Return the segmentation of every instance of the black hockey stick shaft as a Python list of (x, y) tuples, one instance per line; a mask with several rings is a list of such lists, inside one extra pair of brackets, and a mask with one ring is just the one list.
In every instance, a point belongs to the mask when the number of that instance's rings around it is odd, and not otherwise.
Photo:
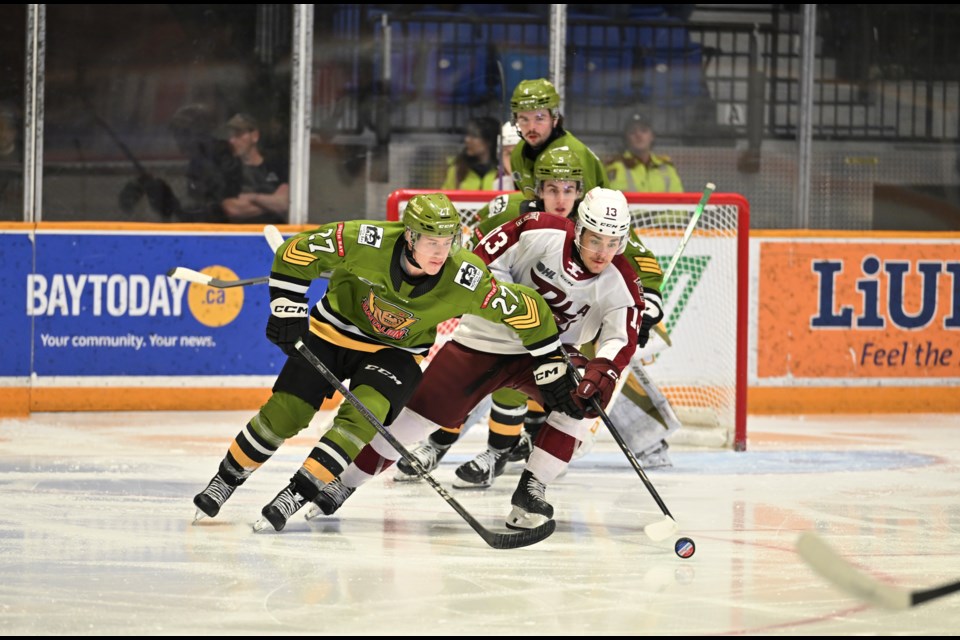
[[(645, 473), (638, 461), (597, 399), (594, 395), (590, 400), (596, 412), (604, 423), (647, 489), (658, 505), (665, 516), (675, 520), (654, 486)], [(582, 379), (579, 372), (571, 360), (565, 349), (560, 349), (578, 384)]]
[(916, 590), (911, 593), (911, 604), (914, 606), (960, 591), (960, 581), (946, 584), (937, 587), (926, 589)]
[(394, 448), (415, 471), (420, 478), (424, 480), (480, 535), (487, 544), (494, 548), (505, 549), (524, 547), (534, 544), (546, 538), (554, 532), (556, 525), (555, 520), (550, 520), (539, 527), (515, 533), (498, 533), (484, 527), (442, 487), (438, 481), (424, 469), (420, 463), (358, 398), (344, 385), (302, 341), (298, 340), (295, 345), (300, 354), (326, 378), (364, 417)]

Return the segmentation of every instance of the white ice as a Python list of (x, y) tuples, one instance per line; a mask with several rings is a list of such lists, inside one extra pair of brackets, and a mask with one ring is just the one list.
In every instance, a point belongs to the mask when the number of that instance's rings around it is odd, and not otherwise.
[[(193, 524), (192, 496), (207, 484), (231, 441), (252, 412), (146, 413), (37, 413), (27, 419), (0, 419), (0, 631), (5, 635), (486, 635), (956, 635), (960, 626), (960, 593), (895, 614), (867, 606), (827, 584), (802, 562), (793, 545), (801, 531), (816, 530), (844, 556), (887, 583), (916, 589), (960, 580), (960, 415), (750, 418), (747, 452), (671, 448), (674, 467), (647, 474), (685, 535), (696, 540), (696, 554), (686, 561), (673, 554), (673, 539), (655, 544), (642, 529), (664, 515), (608, 433), (546, 492), (557, 511), (558, 531), (532, 548), (492, 550), (427, 483), (394, 483), (391, 471), (359, 490), (334, 516), (307, 523), (298, 513), (282, 532), (252, 533), (261, 508), (286, 484), (320, 434), (313, 425), (289, 442), (230, 499), (218, 517)], [(511, 466), (490, 491), (449, 491), (486, 527), (501, 531), (520, 468)], [(486, 430), (475, 427), (448, 455), (434, 476), (449, 488), (455, 466), (481, 450)]]

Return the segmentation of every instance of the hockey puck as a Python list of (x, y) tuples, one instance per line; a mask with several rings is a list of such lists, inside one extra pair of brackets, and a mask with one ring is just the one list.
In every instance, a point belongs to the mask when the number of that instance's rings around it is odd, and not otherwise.
[(696, 548), (693, 540), (688, 537), (681, 537), (675, 541), (675, 552), (678, 557), (688, 559), (694, 555)]

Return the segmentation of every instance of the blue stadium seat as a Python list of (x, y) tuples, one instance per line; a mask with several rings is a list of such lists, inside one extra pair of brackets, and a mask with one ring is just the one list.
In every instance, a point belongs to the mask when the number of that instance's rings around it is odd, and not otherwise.
[(494, 75), (491, 71), (488, 25), (476, 23), (464, 13), (434, 10), (415, 12), (406, 24), (407, 30), (406, 35), (408, 46), (415, 46), (419, 52), (415, 69), (421, 82), (419, 89), (425, 98), (432, 98), (441, 104), (480, 104), (495, 95), (493, 84)]
[(527, 12), (505, 11), (484, 14), (485, 23), (489, 26), (489, 37), (496, 51), (497, 58), (503, 67), (507, 101), (521, 80), (545, 77), (549, 76), (549, 32), (547, 23), (534, 13)]
[[(391, 21), (391, 77), (388, 91), (391, 99), (406, 100), (421, 98), (435, 101), (440, 104), (477, 104), (489, 99), (498, 93), (498, 87), (493, 86), (495, 78), (490, 57), (489, 31), (486, 25), (477, 23), (466, 13), (431, 9), (419, 11)], [(379, 53), (383, 40), (382, 26), (378, 21), (374, 27), (374, 36)], [(374, 76), (380, 78), (382, 74), (382, 61), (379, 55), (375, 57)]]
[(579, 101), (589, 104), (630, 103), (634, 98), (632, 81), (635, 47), (625, 46), (619, 25), (612, 24), (607, 20), (588, 15), (575, 14), (568, 19), (568, 88), (570, 95), (575, 95)]

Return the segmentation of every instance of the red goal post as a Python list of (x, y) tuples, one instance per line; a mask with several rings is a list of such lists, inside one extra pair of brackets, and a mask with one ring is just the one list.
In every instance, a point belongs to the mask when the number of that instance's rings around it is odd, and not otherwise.
[[(642, 351), (644, 364), (651, 378), (667, 396), (684, 426), (670, 441), (696, 446), (730, 448), (742, 452), (746, 447), (746, 432), (749, 270), (749, 203), (741, 194), (713, 193), (663, 292), (665, 316), (663, 322), (672, 344), (656, 353), (652, 344)], [(669, 263), (702, 194), (625, 193), (633, 215), (635, 236), (656, 254), (663, 268)], [(460, 213), (466, 234), (476, 224), (476, 212), (502, 191), (445, 191)], [(437, 191), (404, 189), (392, 192), (387, 201), (386, 220), (398, 220), (411, 196)], [(440, 325), (436, 349), (449, 337), (458, 322), (454, 320)]]

